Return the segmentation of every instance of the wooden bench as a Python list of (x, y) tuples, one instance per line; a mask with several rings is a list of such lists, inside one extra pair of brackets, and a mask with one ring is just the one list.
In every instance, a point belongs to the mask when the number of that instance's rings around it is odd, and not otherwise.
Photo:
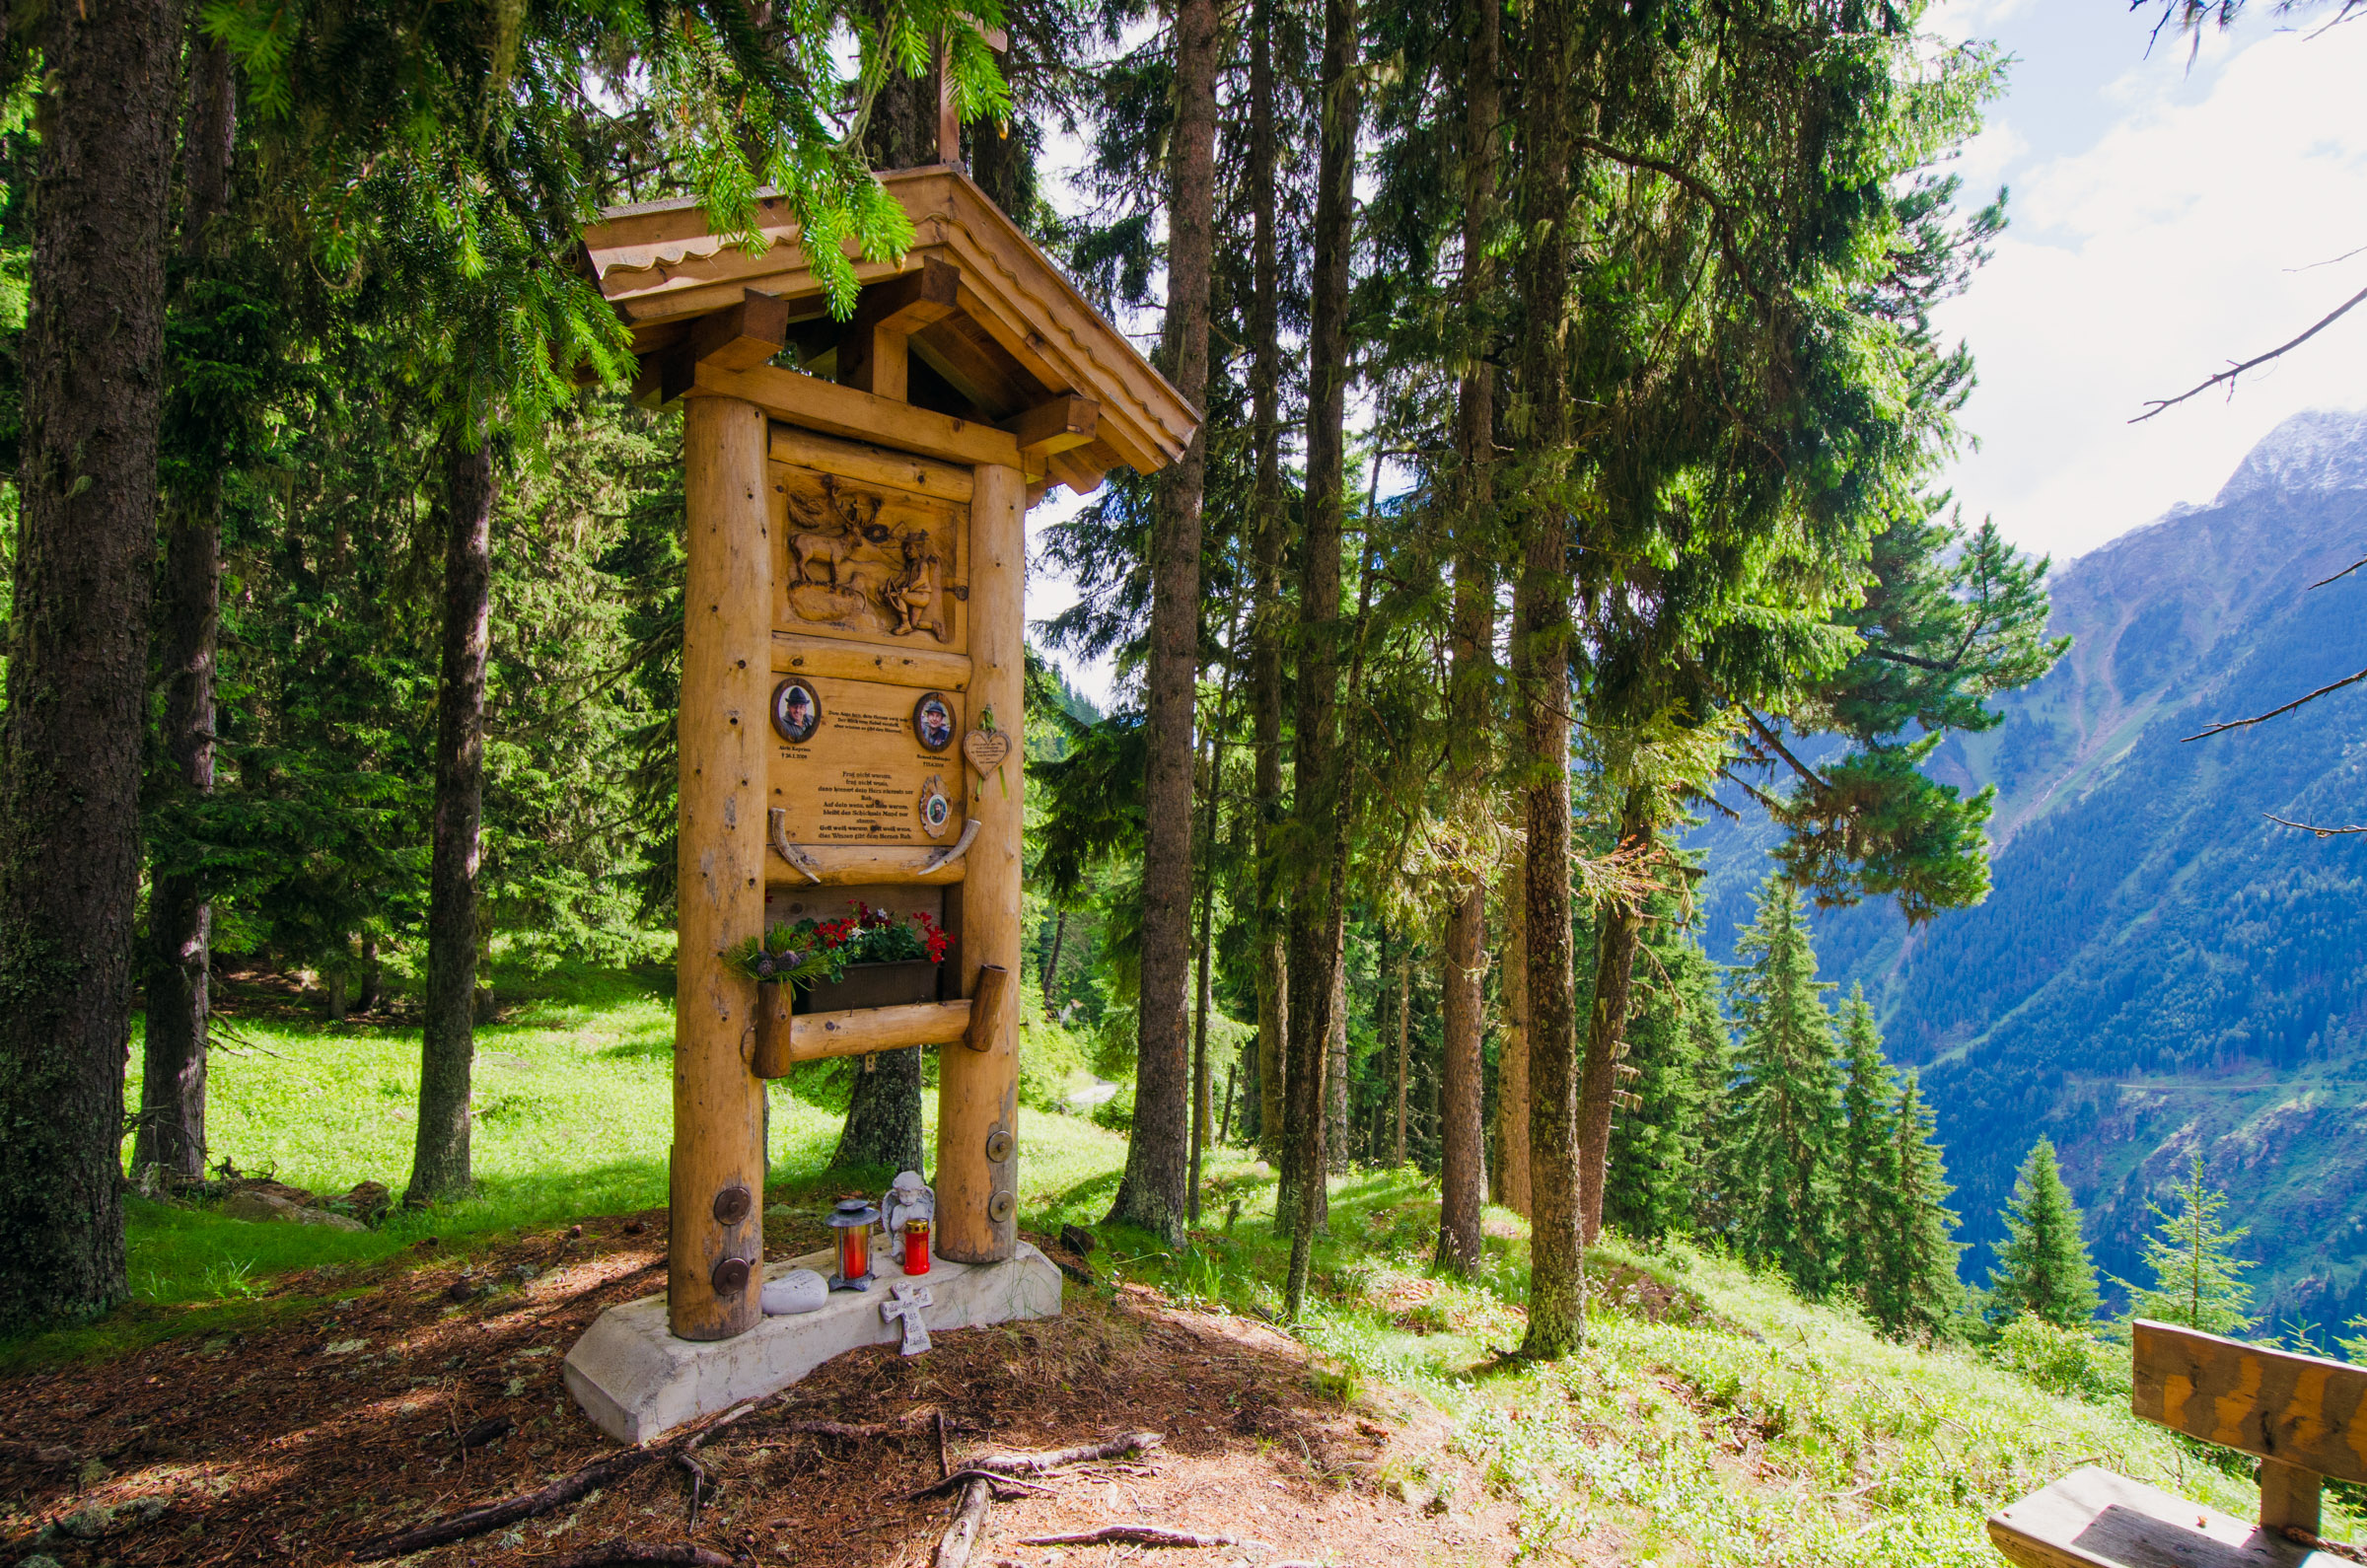
[(2006, 1558), (2032, 1568), (2331, 1568), (2354, 1559), (2316, 1549), (2322, 1478), (2367, 1483), (2367, 1370), (2329, 1360), (2271, 1350), (2169, 1324), (2139, 1319), (2133, 1326), (2133, 1413), (2196, 1439), (2257, 1456), (2261, 1498), (2259, 1523), (2246, 1522), (2096, 1466), (2085, 1466), (1988, 1518), (1989, 1537)]

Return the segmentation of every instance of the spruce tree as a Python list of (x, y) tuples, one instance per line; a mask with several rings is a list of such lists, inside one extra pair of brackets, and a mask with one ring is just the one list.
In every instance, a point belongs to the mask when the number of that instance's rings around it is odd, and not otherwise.
[(1717, 964), (1707, 957), (1693, 931), (1674, 922), (1675, 899), (1663, 896), (1650, 906), (1634, 1015), (1627, 1025), (1625, 1065), (1636, 1070), (1625, 1086), (1636, 1099), (1615, 1117), (1611, 1130), (1604, 1217), (1610, 1225), (1637, 1241), (1694, 1233), (1702, 1223), (1704, 1188), (1701, 1176), (1725, 1050), (1724, 1024), (1716, 1000)]
[(1842, 1019), (1845, 1072), (1842, 1105), (1845, 1121), (1838, 1183), (1840, 1241), (1837, 1284), (1863, 1286), (1871, 1274), (1879, 1199), (1877, 1176), (1896, 1132), (1890, 1112), (1897, 1082), (1884, 1054), (1881, 1036), (1860, 985), (1853, 985)]
[(2052, 1142), (2043, 1136), (2033, 1147), (2022, 1166), (2004, 1216), (2008, 1240), (1998, 1248), (2001, 1266), (1991, 1272), (1988, 1317), (2000, 1325), (2025, 1312), (2060, 1328), (2083, 1329), (2089, 1326), (2100, 1305), (2095, 1270), (2082, 1237), (2082, 1216), (2061, 1179)]
[(2177, 1213), (2148, 1204), (2162, 1224), (2146, 1243), (2144, 1260), (2155, 1281), (2149, 1290), (2116, 1280), (2132, 1297), (2130, 1317), (2180, 1323), (2208, 1333), (2229, 1334), (2242, 1331), (2258, 1320), (2248, 1313), (2252, 1290), (2240, 1277), (2252, 1264), (2233, 1255), (2233, 1246), (2249, 1234), (2249, 1227), (2226, 1228), (2220, 1217), (2228, 1202), (2224, 1191), (2206, 1185), (2204, 1157), (2195, 1153), (2188, 1179), (2174, 1189)]
[(1947, 1179), (1941, 1151), (1931, 1141), (1936, 1118), (1920, 1095), (1918, 1074), (1909, 1071), (1901, 1081), (1890, 1122), (1893, 1135), (1874, 1189), (1869, 1274), (1863, 1291), (1867, 1314), (1886, 1334), (1925, 1342), (1942, 1334), (1964, 1299), (1956, 1267), (1963, 1247), (1951, 1239), (1959, 1217), (1942, 1202), (1953, 1189)]
[(1805, 1295), (1820, 1296), (1833, 1283), (1837, 1260), (1834, 1169), (1842, 1141), (1841, 1105), (1834, 1067), (1832, 1024), (1824, 996), (1829, 985), (1819, 982), (1802, 901), (1792, 885), (1770, 876), (1757, 900), (1757, 917), (1737, 941), (1742, 965), (1729, 971), (1729, 1003), (1739, 1026), (1738, 1078), (1731, 1115), (1729, 1162), (1734, 1240), (1747, 1257), (1776, 1264)]

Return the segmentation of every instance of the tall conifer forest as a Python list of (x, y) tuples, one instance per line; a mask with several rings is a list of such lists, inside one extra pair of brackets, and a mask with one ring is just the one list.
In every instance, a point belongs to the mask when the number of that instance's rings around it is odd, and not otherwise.
[[(1295, 1318), (1341, 1173), (1410, 1167), (1440, 1197), (1423, 1246), (1443, 1275), (1481, 1269), (1491, 1204), (1528, 1226), (1527, 1353), (1556, 1358), (1585, 1339), (1592, 1247), (1680, 1238), (1728, 1251), (1908, 1341), (1975, 1333), (1931, 1105), (1886, 1062), (1872, 1012), (1818, 979), (1806, 908), (1887, 903), (1920, 926), (1985, 897), (1990, 801), (1926, 773), (1935, 747), (2001, 723), (1995, 700), (2047, 673), (2045, 570), (1941, 489), (1975, 365), (1933, 320), (1984, 262), (2006, 210), (1949, 171), (2004, 81), (1994, 51), (1933, 45), (1915, 0), (1249, 0), (825, 3), (554, 0), (398, 8), (161, 1), (40, 14), (0, 36), (0, 420), (8, 444), (0, 863), (0, 1322), (12, 1328), (102, 1314), (128, 1294), (122, 1190), (170, 1193), (220, 1174), (207, 1124), (209, 1056), (238, 1041), (236, 992), (421, 1031), (413, 1159), (393, 1198), (430, 1207), (470, 1191), (480, 1032), (512, 985), (573, 966), (665, 973), (673, 953), (684, 529), (681, 415), (656, 404), (578, 249), (604, 208), (695, 196), (718, 232), (758, 247), (758, 195), (786, 193), (838, 321), (913, 233), (874, 173), (939, 163), (942, 105), (967, 174), (1206, 417), (1182, 462), (1038, 513), (1030, 568), (1077, 597), (1030, 628), (1025, 973), (1029, 1028), (1118, 1088), (1100, 1119), (1130, 1130), (1107, 1215), (1178, 1252), (1222, 1216), (1202, 1162), (1220, 1144), (1262, 1157)], [(1705, 956), (1687, 831), (1741, 790), (1781, 829), (1735, 966)], [(2069, 1327), (2096, 1300), (2049, 1158), (2018, 1198), (2007, 1301)], [(846, 1168), (910, 1161), (935, 1066), (917, 1048), (841, 1071)], [(1109, 712), (1080, 698), (1060, 670), (1103, 661), (1117, 674)]]

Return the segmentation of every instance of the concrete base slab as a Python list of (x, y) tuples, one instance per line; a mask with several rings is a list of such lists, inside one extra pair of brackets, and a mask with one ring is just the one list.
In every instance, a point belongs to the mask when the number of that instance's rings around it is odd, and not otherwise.
[[(639, 1445), (686, 1422), (789, 1386), (831, 1358), (861, 1346), (901, 1341), (900, 1327), (880, 1315), (891, 1285), (906, 1280), (883, 1238), (877, 1238), (874, 1256), (875, 1281), (867, 1292), (833, 1292), (821, 1311), (768, 1319), (733, 1339), (695, 1343), (670, 1334), (663, 1293), (606, 1310), (571, 1349), (563, 1366), (564, 1382), (578, 1403), (602, 1430), (621, 1443)], [(932, 1333), (1025, 1319), (1057, 1317), (1063, 1282), (1056, 1266), (1024, 1241), (1010, 1259), (994, 1264), (965, 1264), (940, 1258), (926, 1275), (915, 1278), (933, 1297), (923, 1320)], [(825, 1251), (766, 1266), (766, 1280), (802, 1266), (829, 1274), (834, 1255)]]

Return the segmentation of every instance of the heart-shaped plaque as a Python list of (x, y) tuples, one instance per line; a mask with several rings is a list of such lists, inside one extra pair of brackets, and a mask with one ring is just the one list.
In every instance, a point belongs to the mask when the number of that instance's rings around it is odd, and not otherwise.
[(1003, 732), (972, 729), (965, 734), (962, 743), (963, 751), (981, 779), (994, 772), (1010, 754), (1013, 746), (1009, 736)]

